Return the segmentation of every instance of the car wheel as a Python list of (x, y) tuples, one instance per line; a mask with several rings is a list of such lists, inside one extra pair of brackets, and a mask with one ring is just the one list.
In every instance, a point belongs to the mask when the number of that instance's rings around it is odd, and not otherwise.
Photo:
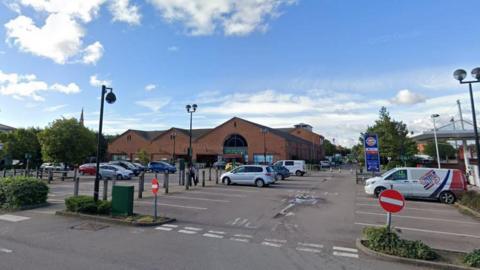
[(119, 180), (123, 180), (122, 174), (121, 176), (120, 174), (116, 176), (116, 179)]
[(281, 180), (285, 180), (285, 176), (283, 175), (281, 175)]
[(230, 178), (228, 177), (224, 177), (222, 181), (222, 182), (228, 184), (226, 185), (231, 185), (232, 184)]
[(381, 186), (382, 187), (379, 187), (375, 188), (374, 193), (375, 197), (376, 197), (378, 198), (381, 192), (384, 192), (382, 191), (386, 190), (386, 188)]
[(255, 184), (257, 187), (261, 187), (260, 188), (265, 186), (265, 184), (263, 180), (261, 179), (257, 179), (255, 182)]
[(302, 176), (303, 175), (301, 171), (297, 170), (295, 174), (297, 175), (295, 176)]
[(452, 204), (456, 201), (456, 197), (455, 196), (452, 192), (448, 191), (445, 191), (441, 193), (439, 197), (440, 202), (447, 204)]

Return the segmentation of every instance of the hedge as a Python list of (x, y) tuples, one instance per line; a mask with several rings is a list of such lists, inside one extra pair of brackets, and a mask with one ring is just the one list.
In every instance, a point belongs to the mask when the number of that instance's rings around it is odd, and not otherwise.
[(465, 192), (461, 197), (459, 203), (472, 209), (478, 211), (480, 211), (480, 193), (473, 191), (467, 191), (469, 192)]
[(438, 255), (427, 245), (420, 241), (413, 241), (400, 239), (396, 233), (388, 230), (386, 227), (365, 227), (363, 233), (367, 241), (367, 246), (374, 251), (385, 253), (391, 255), (415, 259), (430, 260), (436, 259)]
[(464, 257), (463, 262), (467, 265), (471, 267), (480, 267), (480, 249), (477, 249), (468, 254)]
[(104, 201), (98, 200), (96, 203), (92, 196), (86, 196), (82, 195), (80, 196), (73, 196), (65, 199), (65, 204), (68, 211), (89, 214), (97, 214), (106, 215), (110, 214), (111, 210), (111, 201)]
[(46, 203), (48, 195), (49, 189), (47, 185), (40, 180), (34, 178), (28, 177), (19, 176), (17, 177), (9, 177), (0, 179), (0, 208), (14, 209), (23, 207), (36, 205)]

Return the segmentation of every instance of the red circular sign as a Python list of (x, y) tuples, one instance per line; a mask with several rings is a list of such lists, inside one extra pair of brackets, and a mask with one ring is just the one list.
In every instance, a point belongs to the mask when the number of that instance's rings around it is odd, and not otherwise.
[(388, 212), (393, 213), (395, 213), (400, 211), (404, 208), (405, 204), (405, 200), (403, 196), (400, 192), (397, 191), (392, 189), (388, 189), (380, 193), (379, 198), (379, 202), (383, 209)]
[(157, 193), (160, 187), (158, 180), (155, 178), (153, 178), (151, 183), (152, 185), (152, 191), (155, 195)]

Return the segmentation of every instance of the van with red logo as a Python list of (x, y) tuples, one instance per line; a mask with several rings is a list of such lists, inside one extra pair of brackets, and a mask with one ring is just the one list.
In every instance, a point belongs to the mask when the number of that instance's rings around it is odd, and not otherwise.
[(400, 167), (388, 171), (381, 176), (368, 179), (365, 183), (365, 193), (377, 196), (384, 190), (392, 187), (408, 198), (420, 198), (436, 200), (449, 204), (453, 204), (460, 195), (467, 190), (467, 181), (462, 171), (455, 169), (416, 168), (410, 167)]

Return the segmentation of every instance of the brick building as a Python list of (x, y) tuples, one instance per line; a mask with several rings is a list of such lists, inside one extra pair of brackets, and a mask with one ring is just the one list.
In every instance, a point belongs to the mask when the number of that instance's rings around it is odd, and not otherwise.
[[(311, 126), (306, 124), (298, 124), (291, 128), (275, 129), (235, 117), (216, 127), (209, 129), (192, 129), (192, 155), (194, 161), (202, 163), (211, 163), (221, 158), (228, 160), (234, 159), (238, 161), (251, 163), (264, 162), (264, 153), (268, 162), (285, 159), (297, 159), (318, 161), (324, 157), (323, 136), (313, 132)], [(112, 159), (126, 159), (135, 160), (139, 151), (144, 150), (149, 154), (151, 160), (172, 159), (174, 155), (178, 158), (188, 158), (189, 130), (172, 127), (168, 130), (152, 131), (128, 130), (122, 134), (109, 144), (108, 152)]]

